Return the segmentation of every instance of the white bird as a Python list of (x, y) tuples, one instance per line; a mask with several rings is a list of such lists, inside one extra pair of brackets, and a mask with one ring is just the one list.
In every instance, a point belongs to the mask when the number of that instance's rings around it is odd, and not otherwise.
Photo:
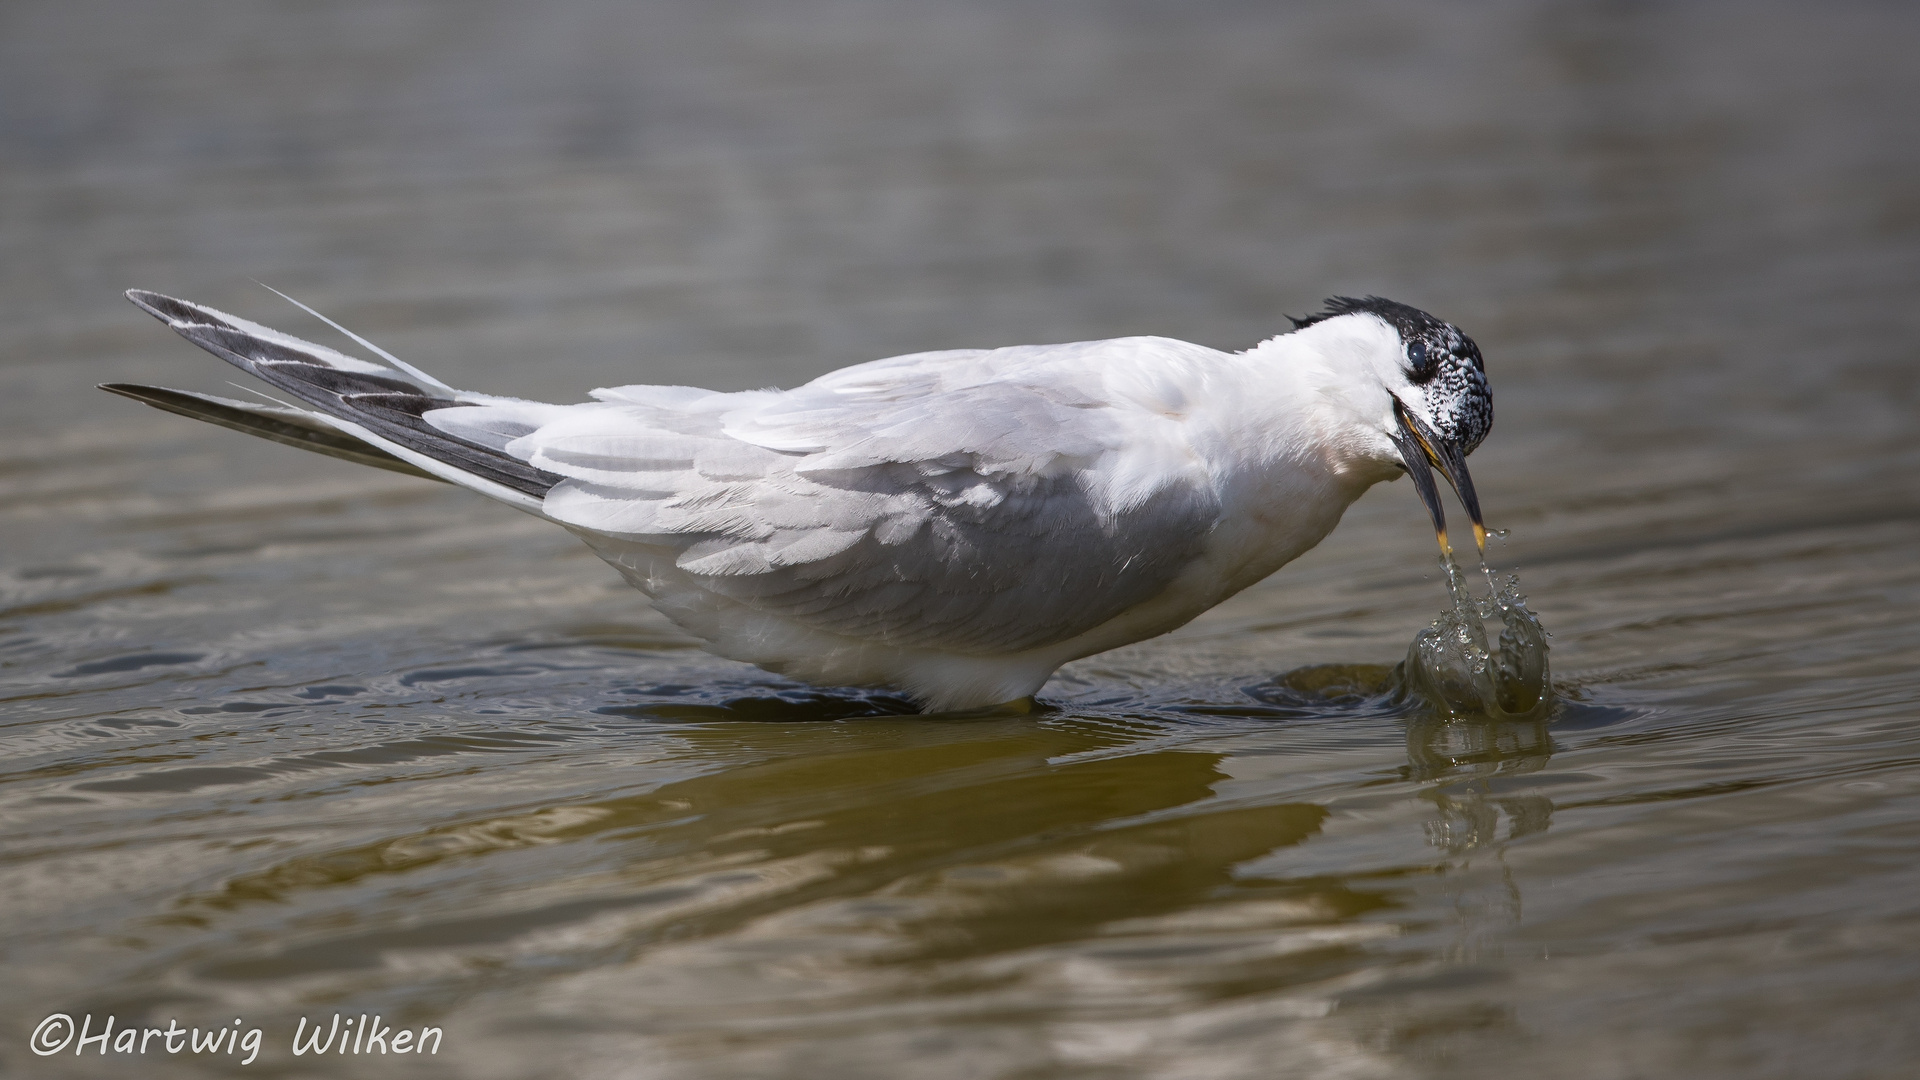
[(363, 341), (389, 364), (361, 360), (203, 306), (137, 290), (126, 295), (186, 338), (301, 402), (278, 407), (127, 383), (102, 387), (158, 407), (342, 458), (453, 482), (572, 530), (670, 619), (722, 656), (823, 685), (891, 687), (933, 711), (980, 708), (1029, 699), (1061, 664), (1175, 629), (1315, 546), (1369, 486), (1410, 472), (1446, 548), (1444, 517), (1429, 462), (1453, 484), (1484, 548), (1484, 528), (1464, 459), (1492, 425), (1491, 397), (1477, 346), (1456, 328), (1412, 307), (1377, 298), (1336, 298), (1289, 331), (1236, 354), (1160, 337), (913, 354), (850, 366), (793, 389), (725, 393), (680, 386), (633, 385), (592, 391), (593, 402), (559, 405), (457, 391)]

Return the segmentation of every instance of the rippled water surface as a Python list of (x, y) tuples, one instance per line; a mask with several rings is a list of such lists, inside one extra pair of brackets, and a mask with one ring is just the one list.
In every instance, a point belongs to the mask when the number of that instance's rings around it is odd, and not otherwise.
[[(1920, 356), (1920, 10), (1908, 5), (997, 3), (76, 3), (11, 0), (0, 16), (0, 1072), (31, 1076), (890, 1077), (1910, 1077), (1920, 1049)], [(1323, 547), (1174, 635), (1068, 666), (1032, 715), (918, 719), (888, 697), (807, 689), (701, 653), (565, 533), (450, 488), (301, 454), (98, 394), (92, 383), (137, 380), (223, 393), (228, 372), (117, 297), (129, 285), (177, 293), (319, 338), (326, 332), (249, 280), (285, 289), (459, 386), (557, 400), (622, 381), (789, 386), (846, 363), (913, 350), (1158, 333), (1238, 349), (1336, 293), (1384, 293), (1462, 324), (1486, 351), (1499, 421), (1472, 463), (1502, 567), (1516, 567), (1551, 638), (1556, 704), (1533, 720), (1447, 719), (1396, 701), (1390, 668), (1448, 601), (1422, 510), (1405, 483), (1370, 492)], [(50, 1013), (264, 1030), (261, 1059), (30, 1053), (33, 1027)], [(337, 1013), (445, 1031), (433, 1057), (292, 1057), (296, 1023)]]

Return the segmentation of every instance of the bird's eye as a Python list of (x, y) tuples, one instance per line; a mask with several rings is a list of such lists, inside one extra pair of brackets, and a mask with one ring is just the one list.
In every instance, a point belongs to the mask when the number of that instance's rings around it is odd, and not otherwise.
[(1424, 342), (1416, 341), (1409, 346), (1408, 354), (1411, 365), (1415, 372), (1421, 372), (1426, 366), (1427, 349)]

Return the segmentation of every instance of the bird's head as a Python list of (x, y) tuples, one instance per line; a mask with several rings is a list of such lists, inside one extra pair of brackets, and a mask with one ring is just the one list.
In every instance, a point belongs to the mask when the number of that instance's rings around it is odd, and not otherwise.
[(1493, 420), (1492, 399), (1478, 346), (1456, 327), (1408, 305), (1372, 296), (1364, 298), (1336, 297), (1327, 302), (1325, 311), (1294, 321), (1296, 331), (1325, 324), (1325, 331), (1350, 328), (1380, 345), (1366, 350), (1370, 379), (1377, 376), (1387, 395), (1381, 414), (1368, 422), (1378, 428), (1380, 458), (1407, 471), (1431, 514), (1442, 549), (1451, 552), (1440, 497), (1430, 471), (1437, 468), (1454, 489), (1472, 519), (1477, 547), (1484, 553), (1486, 531), (1465, 459), (1487, 435)]

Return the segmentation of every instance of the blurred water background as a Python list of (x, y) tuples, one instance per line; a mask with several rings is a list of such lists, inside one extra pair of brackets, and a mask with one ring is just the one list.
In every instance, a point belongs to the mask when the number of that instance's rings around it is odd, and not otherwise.
[[(1890, 3), (1269, 3), (938, 0), (307, 2), (6, 0), (0, 14), (0, 1070), (12, 1075), (745, 1078), (1910, 1077), (1920, 1052), (1920, 356), (1920, 6)], [(1472, 463), (1489, 519), (1549, 629), (1561, 702), (1544, 721), (1443, 721), (1381, 698), (1380, 679), (1447, 599), (1423, 513), (1405, 483), (1376, 488), (1322, 548), (1174, 635), (1069, 666), (1031, 718), (905, 719), (886, 697), (809, 690), (699, 652), (565, 533), (456, 490), (283, 449), (97, 393), (97, 381), (144, 381), (224, 393), (229, 372), (119, 298), (150, 287), (335, 342), (252, 279), (286, 290), (458, 386), (563, 401), (605, 384), (793, 385), (841, 365), (902, 352), (1154, 333), (1240, 349), (1336, 293), (1383, 293), (1460, 323), (1485, 349), (1499, 420)], [(28, 1053), (32, 1027), (51, 1012), (265, 1029), (262, 1059)], [(435, 1057), (291, 1057), (295, 1020), (341, 1013), (445, 1030)]]

